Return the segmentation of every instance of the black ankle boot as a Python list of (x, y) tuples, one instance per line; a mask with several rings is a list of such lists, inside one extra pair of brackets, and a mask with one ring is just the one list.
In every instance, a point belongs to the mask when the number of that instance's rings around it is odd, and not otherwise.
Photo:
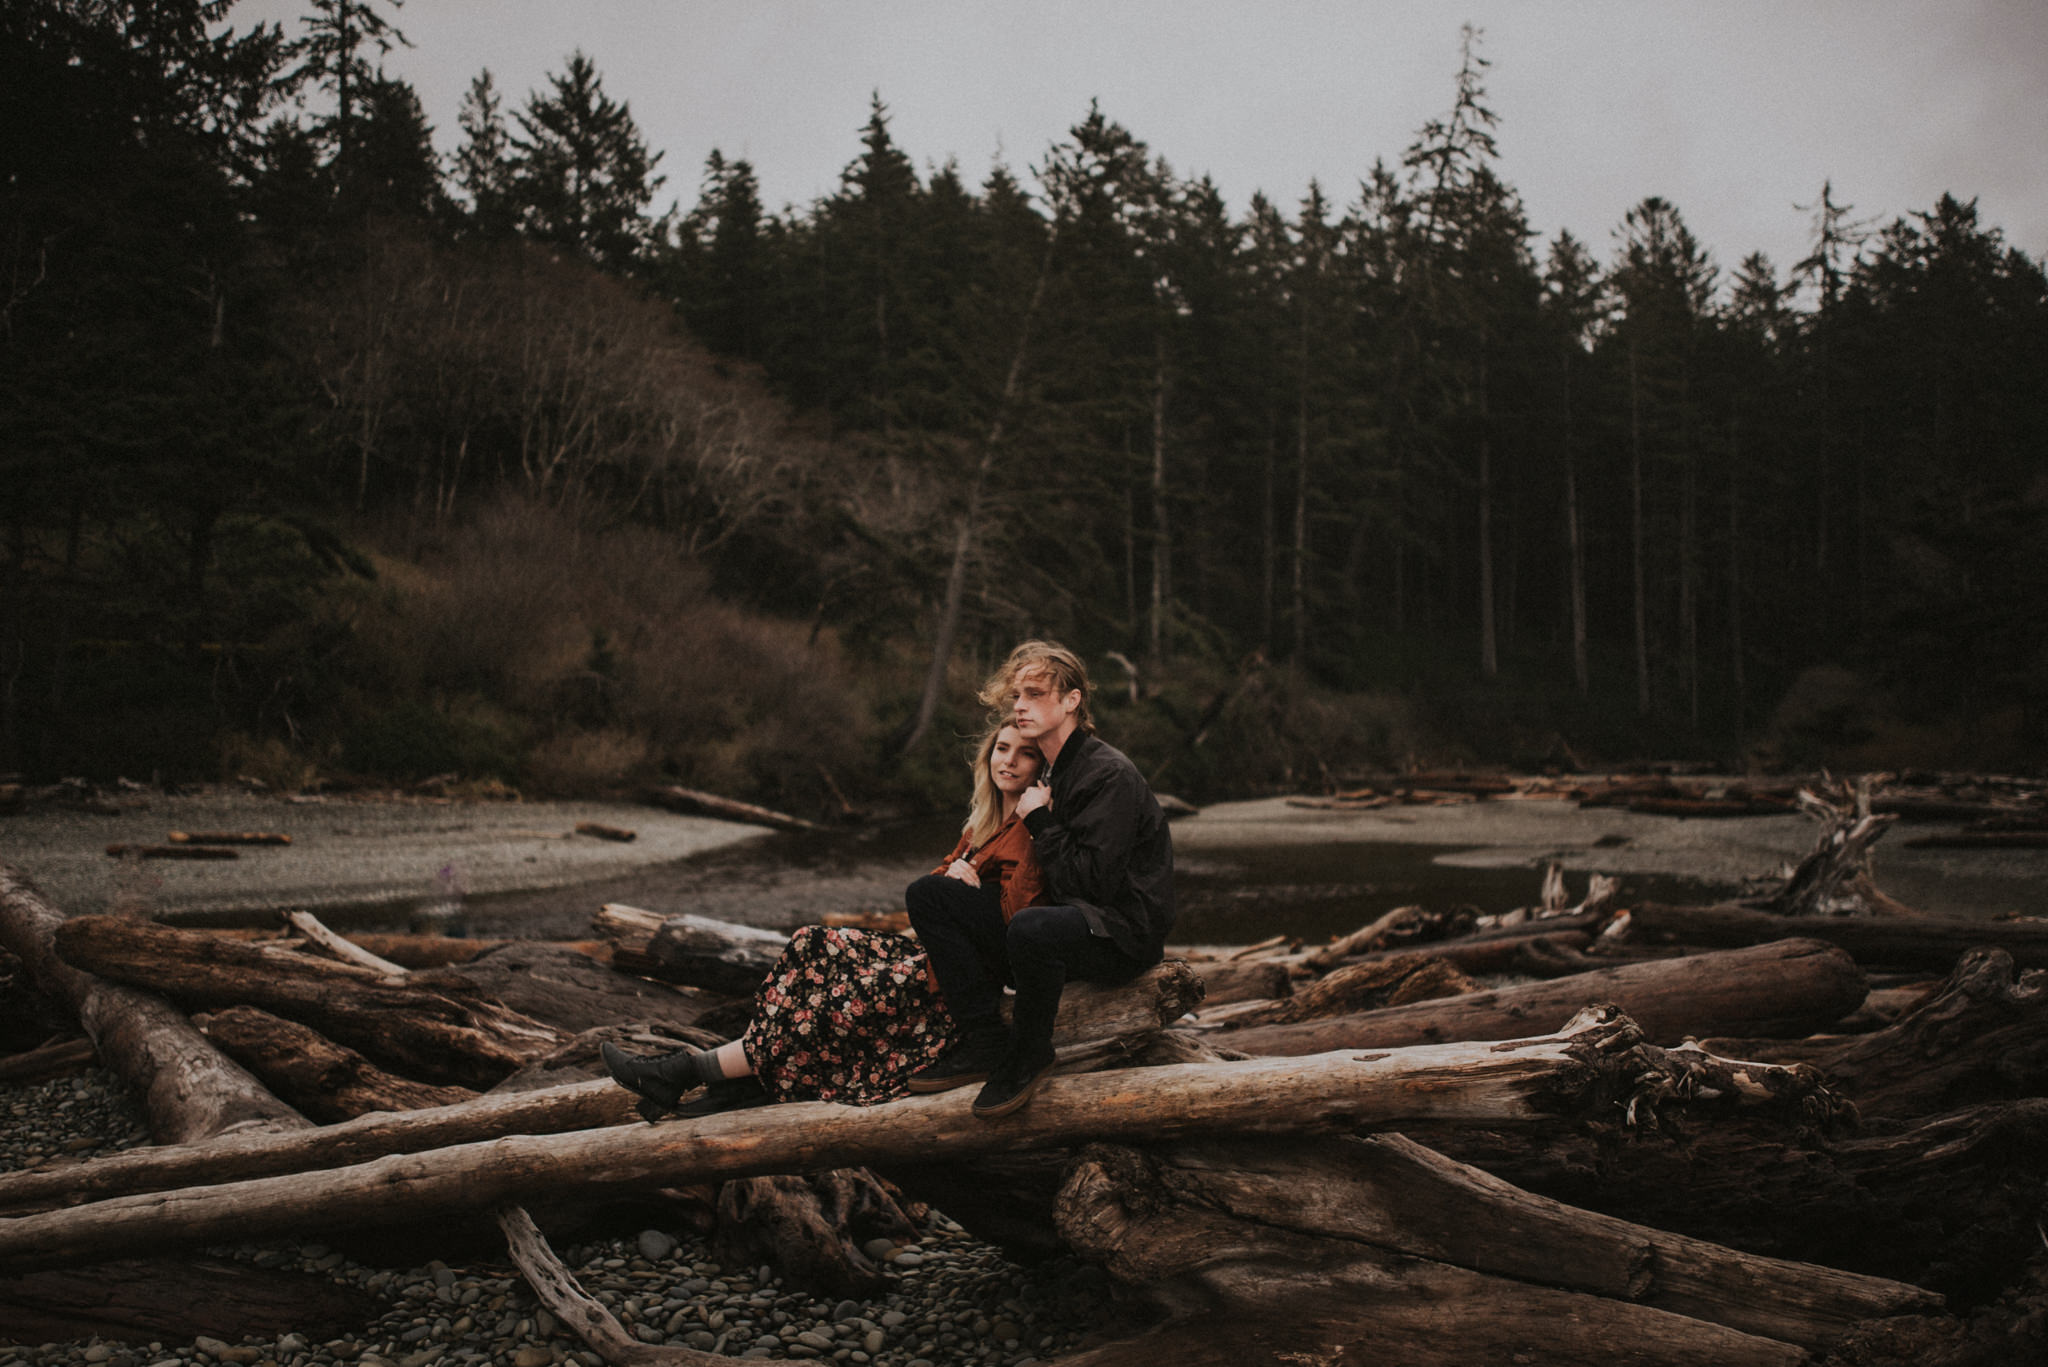
[[(698, 1062), (700, 1051), (687, 1048), (656, 1059), (642, 1059), (626, 1053), (609, 1042), (600, 1045), (601, 1058), (613, 1079), (651, 1103), (659, 1113), (675, 1107), (683, 1094), (703, 1082)], [(640, 1109), (645, 1115), (648, 1108), (644, 1103)]]

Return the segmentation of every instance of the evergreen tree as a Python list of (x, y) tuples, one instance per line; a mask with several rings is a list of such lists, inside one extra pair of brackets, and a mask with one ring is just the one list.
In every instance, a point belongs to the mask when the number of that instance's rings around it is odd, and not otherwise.
[[(297, 63), (292, 75), (296, 81), (308, 81), (334, 97), (334, 113), (317, 121), (315, 126), (336, 166), (344, 168), (344, 181), (358, 140), (365, 106), (375, 98), (372, 87), (382, 79), (379, 59), (397, 46), (412, 45), (372, 0), (308, 0), (312, 12), (300, 21), (305, 34), (292, 44), (291, 52)], [(387, 0), (393, 10), (402, 7), (404, 0)]]
[(453, 180), (468, 199), (466, 209), (472, 229), (489, 240), (509, 237), (518, 227), (520, 212), (511, 140), (491, 73), (486, 68), (473, 79), (464, 96), (457, 119), (463, 138), (453, 157)]
[(662, 154), (650, 152), (626, 104), (607, 97), (593, 62), (578, 50), (569, 57), (566, 72), (549, 75), (549, 91), (531, 93), (525, 107), (514, 114), (519, 131), (510, 137), (515, 182), (527, 232), (540, 240), (576, 249), (604, 268), (624, 272), (639, 266), (661, 230), (645, 214), (663, 178), (652, 173)]

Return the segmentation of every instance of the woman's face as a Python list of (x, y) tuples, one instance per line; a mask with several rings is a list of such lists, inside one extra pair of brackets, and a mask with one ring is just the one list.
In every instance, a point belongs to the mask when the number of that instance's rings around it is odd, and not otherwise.
[(992, 783), (1001, 792), (1014, 798), (1035, 782), (1042, 768), (1042, 758), (1035, 744), (1021, 737), (1015, 727), (1006, 725), (997, 733), (989, 757), (989, 770)]

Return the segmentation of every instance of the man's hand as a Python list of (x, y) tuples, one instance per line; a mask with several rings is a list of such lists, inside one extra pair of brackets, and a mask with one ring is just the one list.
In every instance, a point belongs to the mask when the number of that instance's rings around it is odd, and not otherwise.
[(1052, 805), (1049, 784), (1042, 780), (1027, 788), (1020, 796), (1016, 808), (1016, 815), (1021, 818), (1034, 810)]
[(962, 858), (953, 861), (947, 868), (945, 876), (961, 881), (973, 887), (980, 887), (979, 876), (973, 865), (967, 860)]

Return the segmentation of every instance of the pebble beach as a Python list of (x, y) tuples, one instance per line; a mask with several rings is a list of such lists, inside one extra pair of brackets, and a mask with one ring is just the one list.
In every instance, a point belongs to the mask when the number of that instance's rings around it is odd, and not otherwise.
[[(697, 1349), (743, 1360), (813, 1359), (881, 1367), (1027, 1367), (1073, 1348), (1112, 1312), (1107, 1281), (1100, 1269), (1061, 1257), (1024, 1269), (936, 1212), (914, 1244), (875, 1240), (864, 1250), (883, 1264), (890, 1282), (884, 1293), (862, 1300), (822, 1297), (784, 1281), (771, 1266), (721, 1266), (703, 1241), (685, 1232), (650, 1228), (555, 1250), (585, 1290), (606, 1304), (629, 1332), (644, 1343)], [(310, 1239), (208, 1249), (213, 1256), (321, 1276), (358, 1287), (384, 1305), (384, 1313), (343, 1336), (318, 1339), (294, 1332), (270, 1339), (129, 1342), (97, 1338), (13, 1345), (0, 1322), (0, 1367), (330, 1367), (449, 1367), (490, 1364), (494, 1367), (601, 1367), (603, 1361), (543, 1308), (509, 1259), (401, 1267), (372, 1266)], [(142, 1115), (116, 1076), (94, 1070), (34, 1085), (0, 1088), (0, 1173), (147, 1144)]]

